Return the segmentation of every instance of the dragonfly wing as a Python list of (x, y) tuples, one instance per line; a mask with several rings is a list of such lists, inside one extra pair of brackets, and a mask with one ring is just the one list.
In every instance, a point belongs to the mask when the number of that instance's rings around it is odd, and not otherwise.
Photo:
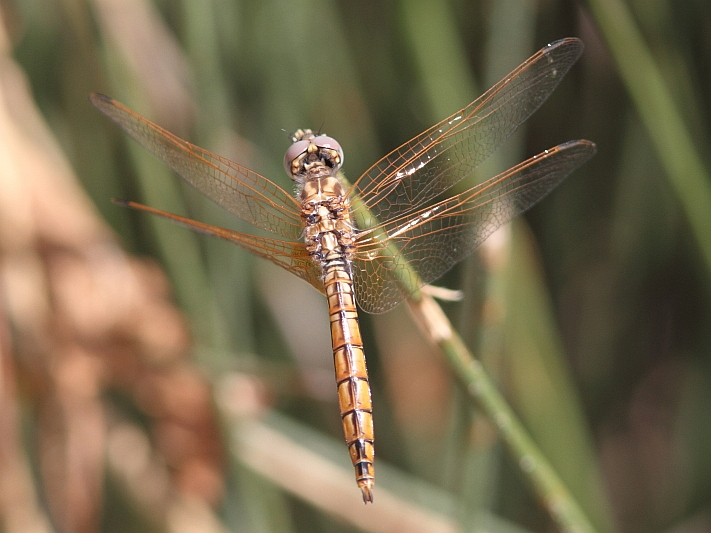
[(367, 211), (382, 224), (426, 204), (469, 174), (498, 148), (527, 118), (541, 106), (582, 53), (583, 45), (579, 39), (570, 38), (554, 42), (537, 52), (479, 98), (460, 111), (438, 123), (398, 148), (377, 162), (354, 183), (351, 192), (354, 219), (360, 227), (368, 227)]
[(91, 103), (155, 156), (163, 161), (191, 185), (220, 205), (251, 224), (286, 238), (297, 239), (303, 230), (299, 205), (292, 196), (270, 180), (242, 166), (181, 139), (141, 116), (117, 101), (100, 94), (91, 94), (90, 99)]
[(253, 253), (276, 264), (309, 283), (325, 295), (320, 268), (313, 262), (303, 242), (297, 241), (287, 241), (243, 233), (207, 224), (130, 201), (114, 200), (117, 204), (161, 216), (200, 233), (220, 238), (232, 242)]
[(364, 311), (375, 313), (387, 311), (399, 303), (415, 290), (432, 282), (469, 254), (500, 226), (526, 210), (542, 199), (570, 173), (594, 155), (596, 149), (594, 143), (582, 140), (565, 143), (537, 155), (493, 178), (457, 195), (358, 234), (353, 266), (357, 302)]

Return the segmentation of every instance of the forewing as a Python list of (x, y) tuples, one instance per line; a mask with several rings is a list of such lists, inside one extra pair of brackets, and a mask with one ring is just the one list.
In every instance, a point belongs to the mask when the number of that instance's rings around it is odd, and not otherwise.
[(200, 233), (221, 238), (231, 242), (255, 254), (276, 264), (306, 281), (324, 294), (324, 289), (320, 269), (312, 260), (303, 242), (297, 241), (288, 241), (246, 234), (207, 224), (130, 201), (114, 200), (117, 204), (161, 216)]
[(242, 166), (181, 139), (141, 116), (115, 100), (100, 94), (91, 94), (90, 99), (91, 103), (155, 156), (159, 158), (197, 190), (250, 224), (289, 239), (298, 239), (303, 229), (299, 206), (293, 197), (270, 180)]
[(367, 210), (383, 223), (423, 206), (469, 174), (488, 157), (535, 111), (541, 106), (582, 53), (583, 45), (579, 39), (571, 38), (557, 41), (540, 50), (471, 104), (401, 146), (377, 162), (356, 181), (351, 190), (354, 220), (362, 227), (367, 226)]
[(421, 286), (431, 283), (469, 254), (500, 226), (526, 210), (542, 199), (570, 173), (594, 155), (596, 149), (593, 143), (582, 140), (565, 143), (537, 155), (499, 175), (460, 194), (358, 234), (353, 266), (357, 302), (363, 310), (373, 313), (381, 313), (392, 308)]

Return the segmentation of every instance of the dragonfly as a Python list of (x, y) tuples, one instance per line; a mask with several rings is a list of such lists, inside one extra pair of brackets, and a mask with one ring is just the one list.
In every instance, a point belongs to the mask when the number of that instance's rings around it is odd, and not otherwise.
[(89, 96), (92, 104), (197, 190), (244, 221), (273, 235), (239, 232), (203, 223), (131, 201), (115, 201), (125, 206), (164, 217), (203, 234), (225, 239), (283, 268), (309, 283), (326, 296), (329, 313), (338, 401), (345, 439), (365, 504), (373, 501), (375, 446), (372, 403), (357, 307), (370, 314), (388, 311), (421, 288), (433, 282), (476, 249), (494, 231), (541, 200), (567, 176), (596, 153), (596, 144), (586, 140), (569, 141), (547, 150), (463, 192), (447, 196), (447, 192), (490, 156), (526, 119), (542, 105), (583, 52), (583, 43), (575, 38), (566, 38), (545, 46), (473, 102), (385, 155), (349, 185), (340, 173), (345, 153), (337, 141), (313, 130), (297, 130), (284, 157), (284, 168), (294, 183), (293, 195), (267, 178), (239, 164), (183, 140), (110, 98), (96, 93)]

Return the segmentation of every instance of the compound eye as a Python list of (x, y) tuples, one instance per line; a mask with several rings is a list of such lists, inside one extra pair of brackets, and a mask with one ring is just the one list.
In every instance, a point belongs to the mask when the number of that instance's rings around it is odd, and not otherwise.
[(311, 141), (307, 140), (299, 140), (301, 141), (294, 142), (287, 150), (284, 157), (284, 167), (287, 174), (292, 178), (292, 172), (291, 167), (294, 160), (306, 151)]
[(338, 153), (340, 160), (339, 168), (343, 163), (344, 155), (341, 147), (339, 143), (334, 139), (325, 135), (321, 135), (314, 138), (311, 142), (321, 148), (325, 148), (329, 149), (334, 150)]

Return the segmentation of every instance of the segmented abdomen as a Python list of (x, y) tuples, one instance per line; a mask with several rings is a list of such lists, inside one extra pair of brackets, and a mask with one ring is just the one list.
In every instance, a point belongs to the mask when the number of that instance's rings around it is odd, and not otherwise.
[(344, 259), (330, 264), (324, 267), (324, 284), (328, 300), (334, 361), (340, 411), (345, 438), (355, 470), (357, 483), (361, 489), (365, 503), (373, 501), (372, 489), (374, 484), (374, 434), (371, 396), (353, 289), (353, 281)]

